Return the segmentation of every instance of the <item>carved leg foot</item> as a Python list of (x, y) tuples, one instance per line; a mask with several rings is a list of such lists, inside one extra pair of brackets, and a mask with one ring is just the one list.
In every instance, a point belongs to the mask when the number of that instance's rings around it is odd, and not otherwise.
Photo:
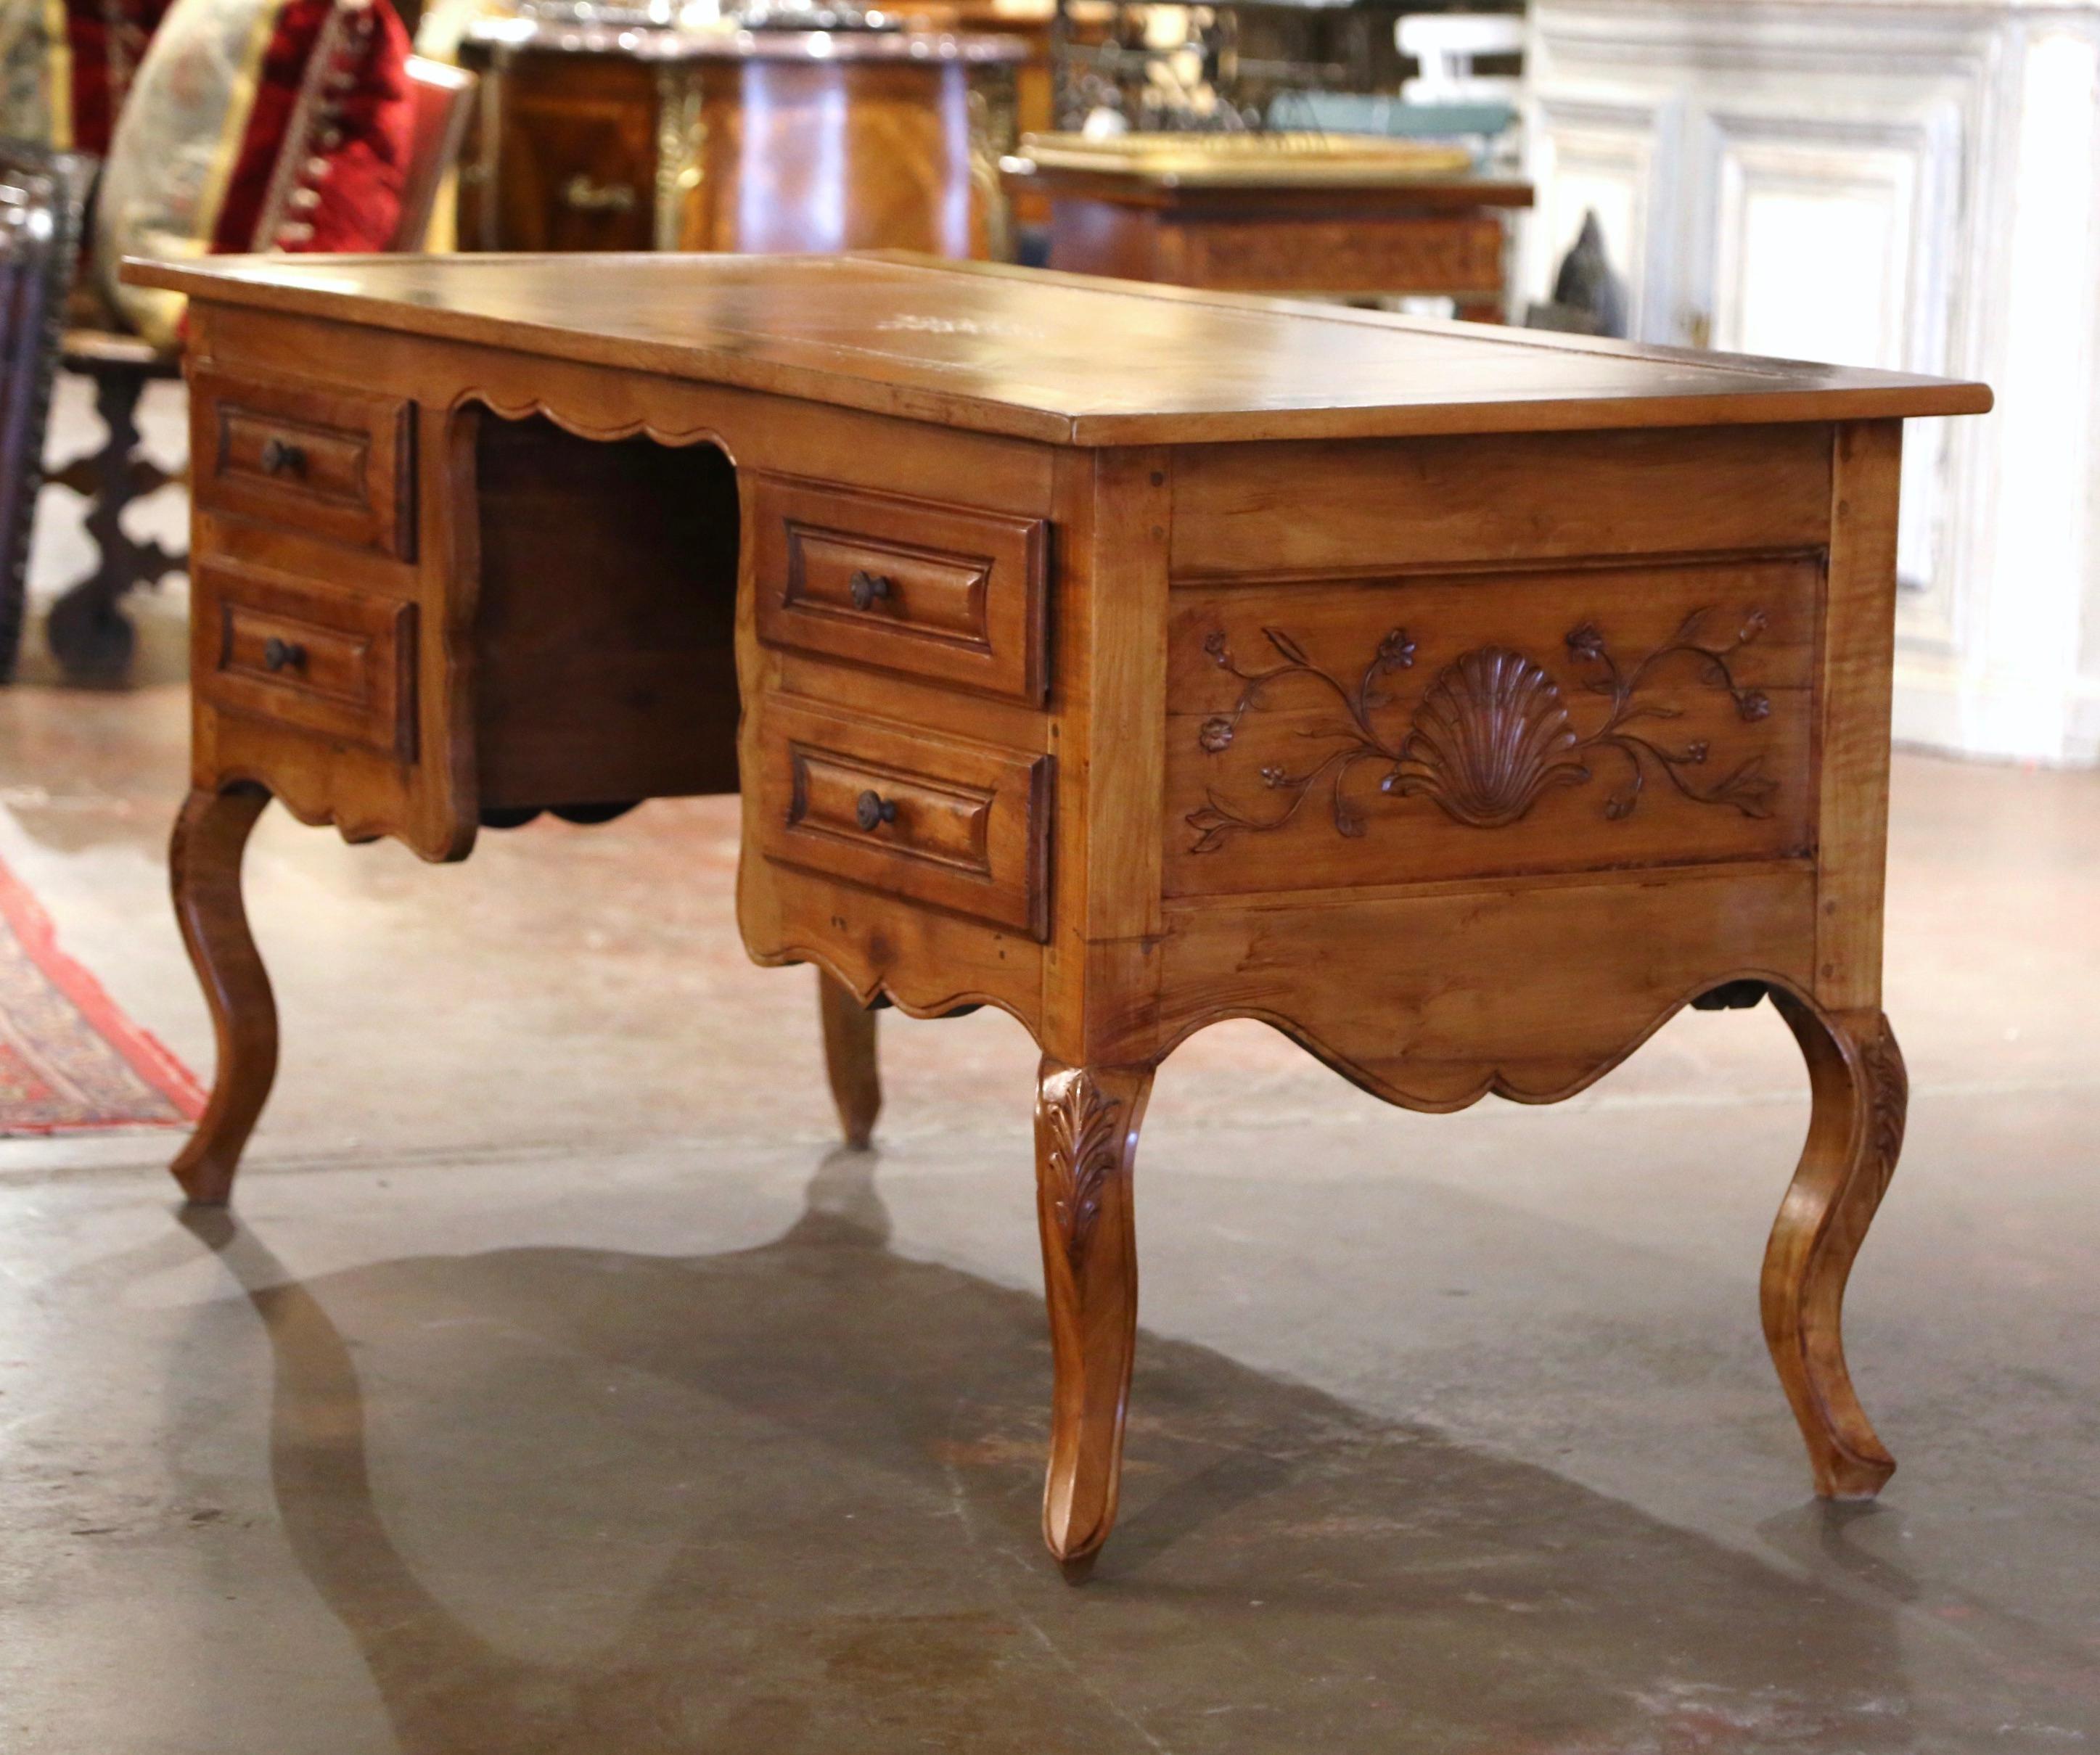
[(170, 853), (177, 918), (214, 1021), (217, 1053), (214, 1081), (205, 1113), (170, 1170), (192, 1202), (217, 1206), (227, 1201), (240, 1156), (269, 1092), (276, 1069), (278, 1038), (276, 1008), (267, 973), (249, 932), (240, 891), (240, 863), (245, 840), (271, 796), (259, 786), (243, 785), (225, 792), (192, 790), (177, 821)]
[(1040, 1066), (1035, 1120), (1039, 1217), (1045, 1267), (1054, 1372), (1052, 1428), (1043, 1512), (1044, 1539), (1071, 1582), (1083, 1580), (1113, 1525), (1117, 1506), (1125, 1415), (1136, 1331), (1137, 1276), (1132, 1197), (1132, 1163), (1154, 1073), (1150, 1068), (1070, 1068), (1046, 1056)]
[(822, 1025), (827, 1076), (846, 1144), (864, 1149), (868, 1144), (882, 1102), (876, 1054), (876, 1012), (862, 1005), (845, 987), (820, 971), (818, 977)]
[(1893, 1172), (1903, 1140), (1908, 1093), (1904, 1063), (1886, 1017), (1877, 1011), (1825, 1015), (1776, 990), (1773, 998), (1800, 1043), (1811, 1074), (1813, 1105), (1807, 1142), (1771, 1237), (1762, 1272), (1762, 1303), (1767, 1343), (1807, 1442), (1818, 1493), (1829, 1497), (1868, 1497), (1878, 1492), (1896, 1466), (1860, 1408), (1847, 1370), (1841, 1337), (1842, 1303), (1848, 1273)]

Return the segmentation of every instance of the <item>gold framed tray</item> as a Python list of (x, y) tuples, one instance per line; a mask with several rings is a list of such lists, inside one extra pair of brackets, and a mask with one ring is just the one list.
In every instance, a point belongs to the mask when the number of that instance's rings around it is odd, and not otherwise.
[(1411, 179), (1445, 180), (1470, 176), (1476, 168), (1473, 152), (1461, 145), (1295, 130), (1251, 133), (1138, 132), (1096, 139), (1074, 133), (1030, 134), (1004, 168), (1024, 177), (1037, 170), (1087, 172), (1182, 186), (1388, 183)]

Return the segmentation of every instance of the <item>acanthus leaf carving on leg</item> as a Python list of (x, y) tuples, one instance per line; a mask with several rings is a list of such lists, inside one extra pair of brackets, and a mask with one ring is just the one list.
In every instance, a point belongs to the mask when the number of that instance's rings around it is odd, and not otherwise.
[(1118, 1131), (1122, 1105), (1102, 1087), (1096, 1075), (1083, 1067), (1052, 1075), (1043, 1084), (1042, 1096), (1043, 1124), (1049, 1143), (1044, 1171), (1056, 1225), (1068, 1259), (1076, 1267), (1083, 1259), (1100, 1214), (1104, 1184), (1118, 1169), (1123, 1144)]
[(1085, 1576), (1114, 1523), (1118, 1493), (1125, 1414), (1136, 1335), (1137, 1278), (1131, 1184), (1131, 1162), (1153, 1075), (1151, 1067), (1067, 1066), (1046, 1055), (1039, 1070), (1036, 1132), (1038, 1204), (1053, 1362), (1052, 1423), (1042, 1521), (1046, 1543), (1074, 1583)]
[(1877, 1205), (1887, 1189), (1903, 1146), (1907, 1119), (1908, 1084), (1907, 1069), (1892, 1030), (1883, 1016), (1878, 1030), (1861, 1043), (1860, 1055), (1869, 1086), (1870, 1149), (1875, 1180), (1874, 1196)]

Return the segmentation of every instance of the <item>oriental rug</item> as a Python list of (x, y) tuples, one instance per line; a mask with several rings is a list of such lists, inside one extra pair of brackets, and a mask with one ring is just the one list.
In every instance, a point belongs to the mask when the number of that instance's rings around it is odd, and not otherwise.
[(205, 1096), (194, 1078), (163, 1045), (127, 1018), (87, 970), (58, 947), (50, 919), (6, 865), (0, 863), (0, 1136), (130, 1126), (187, 1124), (201, 1113)]

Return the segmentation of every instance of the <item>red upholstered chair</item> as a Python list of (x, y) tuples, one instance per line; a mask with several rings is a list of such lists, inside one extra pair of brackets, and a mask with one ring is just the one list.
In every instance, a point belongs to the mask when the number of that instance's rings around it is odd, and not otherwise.
[(391, 246), (398, 253), (419, 253), (426, 248), (429, 228), (444, 180), (457, 161), (469, 122), (477, 76), (470, 72), (417, 55), (407, 63), (414, 104), (411, 154), (402, 192), (400, 219)]

